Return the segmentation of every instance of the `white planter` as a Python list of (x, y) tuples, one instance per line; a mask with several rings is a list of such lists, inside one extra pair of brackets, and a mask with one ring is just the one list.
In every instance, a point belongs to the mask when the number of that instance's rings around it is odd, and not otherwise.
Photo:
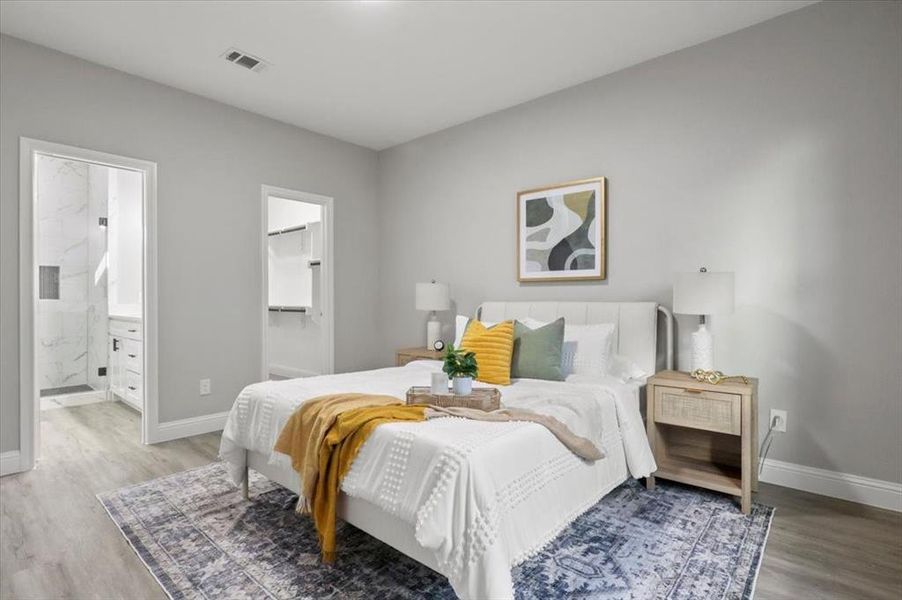
[(470, 377), (453, 377), (452, 390), (455, 395), (471, 395), (473, 379)]

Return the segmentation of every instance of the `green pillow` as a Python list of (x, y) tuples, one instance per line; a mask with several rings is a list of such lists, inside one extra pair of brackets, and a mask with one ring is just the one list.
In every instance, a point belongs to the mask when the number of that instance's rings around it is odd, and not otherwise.
[(511, 369), (511, 378), (527, 378), (560, 381), (564, 379), (562, 372), (562, 353), (564, 333), (564, 317), (539, 328), (532, 329), (515, 320), (514, 342)]

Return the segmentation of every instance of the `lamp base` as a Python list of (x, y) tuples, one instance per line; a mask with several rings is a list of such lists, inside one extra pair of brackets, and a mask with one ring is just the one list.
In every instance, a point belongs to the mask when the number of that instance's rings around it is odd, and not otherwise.
[(698, 369), (709, 371), (714, 370), (713, 355), (713, 337), (709, 330), (707, 330), (706, 326), (703, 322), (691, 336), (692, 344), (691, 367), (691, 371)]
[(441, 323), (436, 319), (434, 311), (430, 319), (427, 323), (426, 348), (429, 349), (433, 349), (435, 342), (441, 339)]

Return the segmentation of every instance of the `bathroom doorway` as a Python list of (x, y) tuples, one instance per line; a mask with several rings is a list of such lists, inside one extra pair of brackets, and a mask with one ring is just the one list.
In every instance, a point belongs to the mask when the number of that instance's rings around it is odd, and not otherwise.
[[(41, 451), (41, 422), (74, 418), (87, 421), (96, 416), (99, 428), (108, 415), (102, 411), (117, 410), (116, 417), (146, 443), (151, 443), (156, 422), (156, 356), (155, 335), (155, 295), (156, 283), (152, 265), (155, 165), (151, 163), (22, 137), (20, 145), (20, 209), (21, 213), (20, 266), (21, 447), (19, 471), (32, 468)], [(62, 417), (59, 409), (73, 413)]]
[(333, 347), (332, 198), (320, 195), (263, 185), (262, 193), (263, 215), (262, 221), (263, 281), (263, 345), (262, 378), (266, 380), (290, 379), (332, 373), (334, 368)]
[[(139, 413), (142, 409), (139, 386), (126, 381), (126, 360), (118, 361), (118, 352), (137, 358), (142, 350), (138, 333), (141, 316), (141, 239), (142, 173), (134, 171), (40, 153), (35, 160), (35, 181), (38, 282), (36, 366), (41, 411), (120, 399)], [(139, 376), (142, 369), (134, 358), (129, 368)], [(131, 329), (135, 335), (125, 338)], [(128, 351), (123, 347), (131, 340)]]

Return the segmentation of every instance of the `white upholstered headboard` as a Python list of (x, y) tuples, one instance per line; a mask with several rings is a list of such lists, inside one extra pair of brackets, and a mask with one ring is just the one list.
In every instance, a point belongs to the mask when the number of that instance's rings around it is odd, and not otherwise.
[[(617, 353), (627, 357), (648, 373), (655, 373), (660, 367), (673, 369), (672, 314), (668, 309), (653, 302), (559, 302), (549, 301), (527, 302), (493, 302), (483, 302), (477, 310), (477, 318), (490, 322), (529, 317), (544, 321), (551, 321), (563, 316), (568, 324), (596, 324), (609, 323), (617, 325), (614, 344)], [(659, 363), (657, 338), (659, 312), (664, 316), (665, 343)]]

